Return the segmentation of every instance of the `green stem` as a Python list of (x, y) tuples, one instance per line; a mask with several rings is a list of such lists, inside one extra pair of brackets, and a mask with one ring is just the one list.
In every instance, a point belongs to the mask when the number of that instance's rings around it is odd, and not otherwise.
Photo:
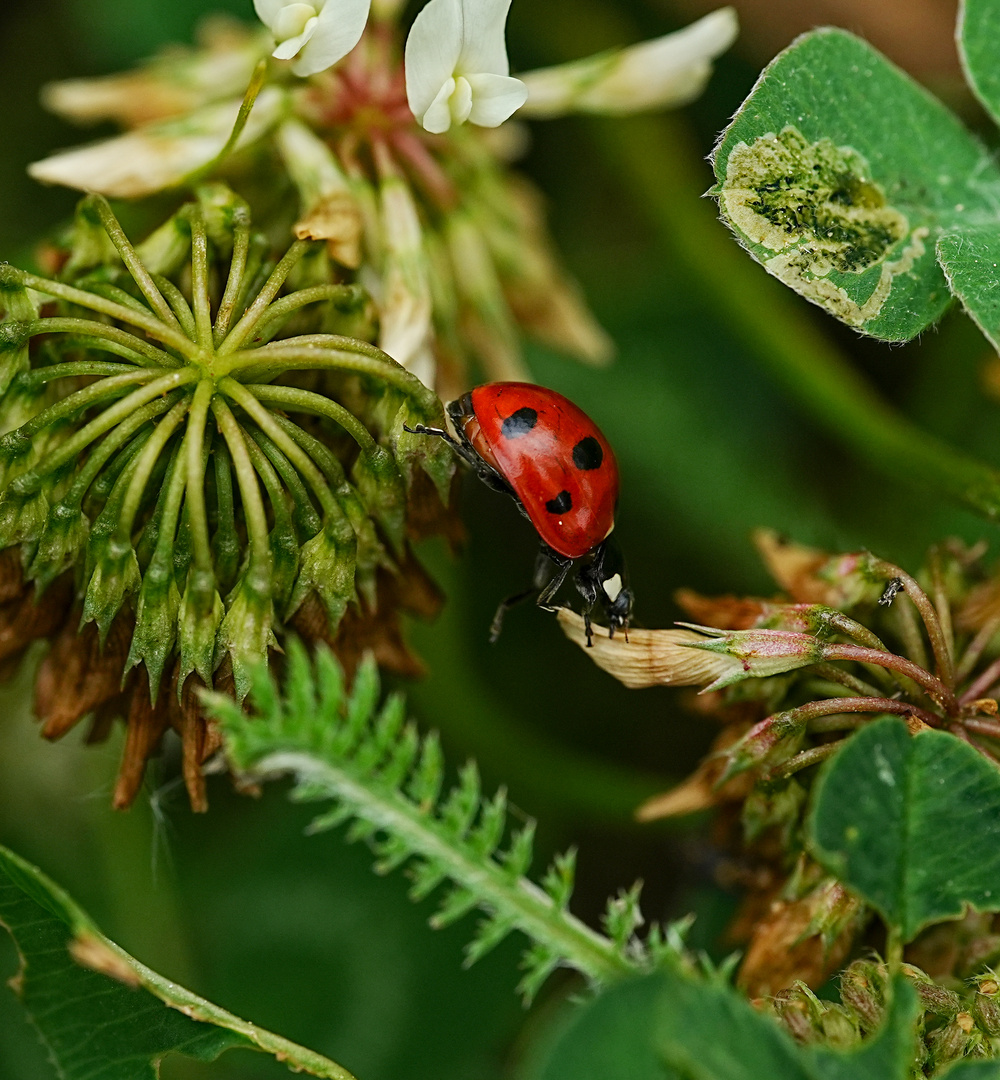
[(87, 319), (64, 317), (48, 317), (36, 320), (28, 324), (28, 332), (32, 335), (52, 333), (66, 333), (112, 343), (123, 347), (140, 358), (151, 362), (160, 367), (177, 367), (180, 361), (164, 351), (119, 328)]
[(197, 343), (204, 348), (209, 349), (214, 347), (212, 332), (208, 277), (208, 242), (204, 216), (200, 207), (196, 206), (190, 210), (189, 216), (191, 225), (191, 245), (192, 293)]
[[(167, 571), (171, 570), (178, 521), (183, 497), (187, 481), (188, 457), (182, 444), (170, 462), (165, 480), (166, 494), (162, 510), (156, 523), (157, 535), (156, 545), (150, 563), (150, 568), (161, 567)], [(189, 439), (190, 429), (185, 434), (185, 439)]]
[(358, 301), (363, 294), (360, 286), (353, 285), (320, 285), (301, 289), (274, 302), (270, 307), (265, 318), (261, 323), (259, 329), (261, 333), (274, 322), (291, 314), (309, 304), (324, 301)]
[(248, 310), (218, 346), (217, 355), (224, 356), (235, 352), (253, 332), (283, 284), (288, 275), (310, 246), (310, 241), (297, 240), (291, 246), (274, 269)]
[(878, 574), (884, 576), (887, 581), (894, 579), (899, 582), (923, 621), (935, 660), (937, 673), (944, 683), (950, 687), (954, 687), (954, 663), (947, 636), (943, 629), (936, 608), (919, 584), (908, 574), (897, 566), (879, 559), (872, 559), (872, 569)]
[(300, 475), (288, 458), (257, 426), (253, 426), (246, 429), (251, 438), (258, 444), (273, 466), (291, 495), (302, 527), (303, 538), (310, 538), (318, 532), (322, 524)]
[(1000, 472), (963, 453), (917, 427), (886, 404), (822, 332), (815, 328), (804, 303), (754, 264), (717, 220), (714, 209), (700, 198), (711, 179), (701, 163), (702, 151), (693, 146), (680, 121), (669, 116), (590, 121), (591, 138), (658, 232), (665, 247), (675, 255), (713, 298), (712, 312), (755, 352), (756, 358), (813, 419), (860, 458), (881, 471), (909, 484), (926, 484), (991, 520), (1000, 519)]
[(174, 405), (180, 391), (175, 391), (172, 395), (151, 402), (141, 409), (137, 410), (113, 430), (88, 456), (84, 464), (74, 479), (71, 487), (64, 500), (68, 505), (81, 506), (91, 484), (112, 455), (129, 440), (134, 433), (150, 420), (166, 411)]
[(195, 564), (200, 571), (212, 571), (212, 560), (204, 488), (204, 478), (206, 463), (203, 448), (208, 411), (214, 392), (214, 385), (210, 379), (203, 379), (196, 387), (189, 414), (188, 429), (185, 436), (187, 460), (187, 502)]
[(270, 564), (267, 519), (255, 471), (249, 456), (244, 436), (230, 408), (221, 395), (216, 395), (211, 401), (211, 409), (228, 448), (233, 463), (242, 500), (249, 538), (251, 565), (260, 568)]
[[(329, 418), (345, 430), (366, 455), (376, 450), (377, 442), (361, 421), (342, 405), (320, 394), (299, 388), (264, 384), (240, 384), (228, 378), (225, 383), (232, 383), (240, 387), (244, 394), (248, 394), (260, 402), (275, 404), (297, 411), (311, 413)], [(241, 405), (244, 399), (240, 397)]]
[(177, 319), (157, 287), (149, 272), (142, 263), (104, 196), (95, 194), (87, 198), (96, 209), (106, 232), (122, 259), (127, 270), (154, 311), (167, 327), (180, 329)]
[(216, 156), (187, 179), (189, 186), (204, 177), (213, 175), (235, 147), (244, 130), (255, 102), (265, 82), (268, 68), (268, 58), (263, 58), (258, 63), (253, 72), (231, 132), (225, 144)]
[(154, 275), (154, 280), (164, 295), (177, 318), (185, 335), (194, 341), (197, 333), (194, 315), (189, 304), (183, 294), (177, 286), (167, 278), (161, 275)]
[[(135, 372), (135, 368), (131, 365), (97, 361), (75, 361), (35, 369), (24, 375), (21, 381), (26, 386), (40, 386), (64, 378), (86, 376), (113, 376), (128, 372)], [(144, 369), (145, 373), (152, 377), (158, 372)]]
[(305, 478), (313, 489), (324, 512), (338, 517), (342, 516), (340, 508), (319, 469), (308, 455), (282, 430), (273, 417), (248, 390), (231, 378), (220, 380), (219, 391), (226, 393), (241, 406), (268, 437), (272, 439)]
[[(198, 361), (199, 351), (196, 345), (181, 332), (179, 327), (170, 326), (149, 314), (144, 314), (132, 308), (102, 298), (86, 291), (11, 267), (5, 267), (3, 276), (40, 293), (58, 298), (140, 328), (152, 337), (174, 349), (189, 360)], [(176, 319), (171, 315), (171, 322), (176, 324)]]
[(234, 361), (228, 368), (229, 373), (253, 371), (256, 377), (262, 371), (275, 375), (289, 370), (326, 368), (357, 373), (388, 383), (419, 402), (423, 409), (433, 412), (440, 411), (440, 402), (436, 395), (413, 375), (380, 349), (360, 340), (332, 335), (309, 335), (265, 345), (248, 352), (245, 359)]
[(173, 406), (170, 411), (159, 423), (141, 452), (124, 498), (117, 527), (117, 531), (121, 539), (126, 542), (130, 539), (134, 520), (139, 508), (150, 476), (165, 446), (187, 413), (191, 402), (185, 397)]
[(230, 324), (243, 283), (250, 240), (250, 221), (248, 212), (241, 207), (236, 213), (234, 229), (233, 248), (229, 274), (223, 296), (220, 302), (213, 331), (213, 344), (216, 349), (228, 334)]
[[(140, 407), (159, 395), (168, 393), (190, 381), (194, 372), (182, 371), (151, 381), (144, 387), (129, 394), (104, 411), (59, 448), (55, 455), (60, 465), (71, 458), (99, 435), (125, 418), (132, 410)], [(63, 399), (30, 420), (10, 434), (22, 441), (28, 441), (38, 432), (58, 421), (74, 414), (134, 383), (150, 379), (156, 372), (136, 371), (124, 375), (108, 377)], [(51, 456), (44, 461), (44, 474), (56, 467)]]

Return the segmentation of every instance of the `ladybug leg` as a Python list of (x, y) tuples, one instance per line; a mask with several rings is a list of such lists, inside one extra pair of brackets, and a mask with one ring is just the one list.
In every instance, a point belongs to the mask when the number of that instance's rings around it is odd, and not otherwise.
[(536, 600), (536, 605), (551, 612), (557, 609), (549, 604), (552, 599), (564, 583), (573, 564), (573, 560), (558, 555), (548, 549), (543, 549), (539, 557), (539, 561), (536, 567), (536, 580), (539, 570), (547, 567), (548, 562), (554, 562), (558, 570), (542, 588)]
[(588, 648), (592, 647), (593, 632), (590, 614), (598, 599), (598, 594), (593, 571), (593, 563), (581, 565), (574, 578), (574, 585), (584, 601), (583, 616), (585, 627), (586, 644)]
[(532, 586), (506, 598), (499, 604), (491, 624), (489, 638), (491, 644), (496, 642), (500, 635), (505, 614), (508, 609), (541, 592), (546, 586), (550, 572), (551, 560), (543, 549), (537, 556), (535, 567), (534, 578)]
[(447, 442), (460, 457), (476, 469), (479, 461), (466, 445), (456, 439), (445, 429), (430, 427), (421, 424), (411, 427), (404, 423), (403, 428), (407, 433), (435, 436), (440, 438)]

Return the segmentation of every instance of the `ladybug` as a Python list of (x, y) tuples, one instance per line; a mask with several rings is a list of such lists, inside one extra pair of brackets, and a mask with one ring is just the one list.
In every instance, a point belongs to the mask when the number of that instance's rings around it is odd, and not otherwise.
[(535, 594), (537, 605), (551, 611), (550, 603), (575, 566), (574, 585), (585, 601), (584, 616), (588, 647), (592, 641), (590, 612), (599, 601), (607, 619), (610, 635), (627, 627), (633, 601), (621, 555), (611, 541), (619, 490), (619, 473), (613, 450), (597, 426), (579, 407), (554, 390), (523, 382), (494, 382), (476, 387), (446, 406), (458, 438), (442, 429), (419, 425), (406, 431), (437, 436), (448, 442), (490, 488), (508, 494), (536, 529), (541, 543), (533, 586), (502, 601), (491, 624), (490, 641), (497, 641), (506, 609)]

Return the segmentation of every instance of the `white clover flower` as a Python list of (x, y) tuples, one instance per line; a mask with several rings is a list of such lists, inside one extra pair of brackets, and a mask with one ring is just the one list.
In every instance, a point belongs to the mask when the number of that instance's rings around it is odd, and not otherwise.
[(521, 80), (510, 77), (504, 35), (510, 0), (430, 0), (414, 20), (405, 45), (405, 73), (407, 97), (411, 111), (425, 130), (437, 134), (466, 121), (485, 127), (496, 127), (510, 117), (525, 101), (527, 92)]
[(711, 73), (711, 61), (731, 46), (739, 30), (735, 9), (728, 7), (714, 12), (681, 30), (650, 41), (522, 75), (528, 94), (523, 113), (538, 118), (547, 118), (573, 111), (623, 115), (649, 109), (680, 106), (696, 98), (702, 91)]
[(287, 0), (254, 0), (254, 6), (258, 16), (271, 31), (276, 41), (275, 58), (284, 60), (295, 59), (292, 69), (296, 75), (304, 77), (326, 70), (348, 54), (360, 40), (368, 18), (371, 0), (310, 0), (306, 2), (291, 2)]

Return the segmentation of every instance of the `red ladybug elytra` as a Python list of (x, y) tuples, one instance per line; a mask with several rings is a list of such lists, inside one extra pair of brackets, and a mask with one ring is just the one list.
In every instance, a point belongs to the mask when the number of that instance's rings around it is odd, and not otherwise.
[(511, 496), (539, 533), (541, 548), (533, 586), (501, 602), (491, 628), (491, 640), (498, 638), (506, 608), (534, 594), (538, 605), (546, 608), (575, 565), (574, 585), (585, 601), (584, 614), (588, 645), (591, 639), (590, 611), (599, 601), (607, 617), (610, 635), (627, 626), (633, 598), (626, 584), (625, 566), (615, 546), (610, 543), (619, 489), (618, 467), (612, 449), (594, 422), (577, 406), (556, 391), (524, 382), (499, 382), (479, 386), (446, 406), (459, 438), (441, 429), (419, 425), (409, 431), (445, 438), (488, 486)]

